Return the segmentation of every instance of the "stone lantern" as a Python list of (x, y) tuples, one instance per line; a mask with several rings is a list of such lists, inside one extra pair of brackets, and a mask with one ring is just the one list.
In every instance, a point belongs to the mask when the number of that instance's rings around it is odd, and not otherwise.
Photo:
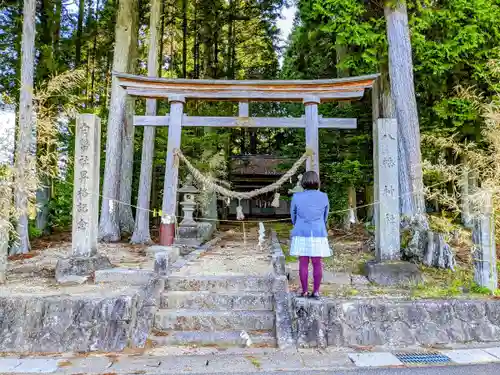
[(181, 222), (180, 221), (180, 226), (196, 226), (197, 224), (193, 217), (193, 214), (196, 208), (196, 204), (195, 197), (199, 192), (197, 188), (192, 185), (192, 175), (187, 175), (186, 179), (184, 184), (178, 191), (183, 194), (183, 201), (180, 202), (183, 212), (183, 218)]
[(293, 189), (289, 189), (289, 194), (292, 194), (298, 192), (303, 192), (304, 190), (301, 185), (302, 178), (302, 174), (299, 174), (298, 177), (296, 185)]
[(199, 244), (198, 235), (198, 223), (194, 220), (193, 215), (197, 205), (195, 197), (200, 192), (196, 187), (192, 185), (193, 179), (191, 175), (188, 175), (182, 187), (177, 191), (183, 195), (183, 199), (180, 203), (183, 211), (183, 217), (179, 225), (179, 234), (177, 242), (180, 244), (196, 246)]

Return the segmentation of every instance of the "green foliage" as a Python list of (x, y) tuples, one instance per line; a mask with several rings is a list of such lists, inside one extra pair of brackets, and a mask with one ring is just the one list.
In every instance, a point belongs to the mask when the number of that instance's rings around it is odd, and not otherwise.
[(414, 288), (411, 292), (414, 298), (447, 298), (456, 297), (464, 294), (464, 292), (470, 291), (473, 284), (473, 274), (472, 270), (468, 268), (458, 267), (455, 271), (430, 268), (422, 266), (421, 269), (425, 279), (425, 283)]
[(32, 222), (30, 222), (29, 225), (28, 229), (29, 237), (32, 238), (38, 238), (42, 236), (43, 235), (43, 231), (36, 228)]
[[(73, 184), (64, 181), (56, 180), (53, 187), (53, 196), (49, 203), (50, 214), (49, 218), (51, 227), (55, 229), (62, 230), (69, 228), (72, 223)], [(67, 177), (67, 181), (72, 181), (72, 174)]]
[(430, 228), (433, 232), (449, 234), (461, 228), (462, 227), (455, 222), (453, 217), (447, 217), (445, 213), (444, 215), (429, 215), (429, 224)]
[(471, 103), (458, 97), (454, 89), (458, 85), (465, 87), (473, 86), (488, 94), (492, 94), (491, 87), (493, 82), (497, 83), (488, 68), (488, 62), (499, 57), (500, 27), (496, 21), (500, 15), (500, 8), (497, 2), (490, 0), (451, 0), (436, 6), (423, 5), (417, 2), (409, 4), (411, 30), (417, 96), (419, 102), (422, 128), (445, 135), (449, 135), (459, 132), (463, 139), (477, 140), (480, 135), (480, 128), (482, 121), (480, 114)]
[(324, 186), (323, 188), (328, 195), (330, 203), (330, 220), (336, 223), (341, 223), (345, 216), (345, 212), (342, 211), (348, 206), (348, 197), (347, 188), (352, 185), (357, 186), (363, 177), (363, 166), (357, 161), (346, 160), (338, 163), (334, 163), (327, 165), (323, 164)]
[[(484, 117), (476, 101), (469, 98), (458, 87), (473, 87), (484, 95), (486, 101), (494, 97), (498, 91), (498, 77), (491, 65), (492, 60), (498, 59), (500, 51), (500, 27), (497, 21), (500, 15), (500, 5), (494, 0), (449, 0), (436, 3), (425, 0), (407, 2), (413, 57), (415, 87), (422, 133), (429, 136), (449, 138), (453, 135), (456, 142), (474, 142), (484, 148), (483, 136), (481, 132), (485, 125)], [(385, 18), (382, 3), (353, 0), (298, 0), (298, 16), (286, 51), (282, 74), (283, 78), (332, 78), (341, 74), (356, 75), (378, 72), (387, 72), (387, 43)], [(371, 165), (371, 123), (362, 123), (371, 117), (371, 103), (365, 101), (361, 107), (355, 104), (346, 107), (321, 105), (328, 115), (359, 117), (359, 131), (343, 132), (339, 137), (328, 131), (321, 135), (321, 171), (325, 174), (323, 186), (329, 193), (333, 207), (340, 207), (347, 202), (346, 184), (353, 183), (359, 192), (369, 183), (372, 174)], [(445, 146), (438, 147), (433, 143), (422, 142), (422, 152), (425, 159), (434, 162), (444, 159), (456, 162), (456, 154)], [(360, 178), (344, 179), (341, 164), (357, 159), (361, 165), (358, 169), (364, 175)], [(450, 179), (448, 170), (427, 169), (425, 176), (426, 183), (431, 184)], [(456, 180), (452, 180), (443, 187), (452, 190)], [(445, 209), (453, 209), (450, 205), (445, 205)]]
[(488, 295), (492, 295), (496, 293), (492, 291), (488, 288), (480, 286), (476, 284), (473, 284), (471, 288), (471, 292), (477, 294)]

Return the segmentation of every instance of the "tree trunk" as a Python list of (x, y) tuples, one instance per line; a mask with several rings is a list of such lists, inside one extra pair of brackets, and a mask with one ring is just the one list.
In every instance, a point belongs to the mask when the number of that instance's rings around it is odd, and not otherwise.
[(119, 214), (119, 222), (120, 230), (122, 235), (128, 234), (132, 234), (134, 229), (134, 220), (131, 203), (132, 191), (133, 168), (134, 148), (134, 130), (133, 117), (135, 113), (135, 97), (127, 97), (126, 101), (125, 118), (125, 123), (123, 127), (123, 134), (122, 138), (123, 142), (122, 147), (122, 155), (120, 179)]
[(51, 177), (43, 175), (45, 176), (41, 176), (41, 185), (36, 192), (36, 204), (37, 208), (36, 219), (36, 227), (41, 233), (46, 234), (50, 234), (49, 223), (49, 207), (51, 192)]
[[(207, 197), (208, 201), (205, 207), (205, 211), (202, 216), (212, 225), (213, 230), (216, 230), (218, 221), (217, 196), (215, 192), (209, 192)], [(211, 127), (205, 127), (204, 130), (205, 133), (208, 134), (216, 130)]]
[(349, 230), (351, 229), (351, 225), (355, 224), (358, 222), (357, 213), (357, 204), (356, 189), (354, 185), (350, 185), (347, 190), (348, 190), (348, 211), (347, 211), (345, 216), (344, 217), (344, 228), (345, 230)]
[(61, 32), (61, 26), (62, 4), (62, 0), (56, 0), (55, 2), (54, 19), (53, 25), (54, 29), (53, 34), (53, 46), (54, 54), (56, 57), (57, 61), (59, 61), (59, 52), (60, 48), (59, 47)]
[(401, 213), (404, 217), (411, 218), (418, 217), (426, 223), (425, 212), (425, 204), (423, 178), (421, 159), (419, 122), (414, 88), (413, 65), (406, 3), (402, 0), (398, 0), (395, 4), (387, 4), (384, 8), (387, 27), (387, 33), (389, 49), (389, 67), (392, 95), (394, 100), (398, 125), (399, 176)]
[(94, 90), (95, 82), (96, 60), (97, 50), (97, 36), (99, 32), (98, 27), (99, 27), (98, 20), (99, 0), (97, 0), (94, 13), (94, 27), (93, 31), (92, 31), (94, 35), (93, 40), (93, 44), (91, 58), (91, 68), (92, 70), (91, 75), (90, 98), (90, 106), (93, 107), (94, 105), (95, 94)]
[[(109, 117), (108, 119), (105, 167), (102, 192), (103, 197), (99, 227), (99, 239), (107, 242), (120, 241), (120, 232), (117, 203), (120, 191), (119, 185), (122, 154), (122, 137), (125, 120), (125, 112), (126, 96), (124, 91), (118, 84), (116, 77), (112, 77), (112, 86)], [(117, 18), (113, 64), (113, 70), (117, 72), (128, 72), (131, 56), (137, 42), (137, 0), (119, 1)]]
[(27, 189), (30, 178), (35, 178), (33, 171), (35, 166), (34, 159), (33, 150), (35, 143), (33, 135), (34, 126), (33, 101), (33, 86), (35, 42), (35, 22), (36, 0), (24, 0), (23, 17), (23, 31), (21, 53), (21, 80), (20, 97), (19, 120), (19, 127), (16, 152), (15, 167), (15, 208), (19, 217), (17, 225), (18, 242), (11, 249), (11, 254), (23, 254), (29, 252), (30, 248), (28, 225), (28, 204), (29, 196), (32, 192)]
[[(120, 179), (119, 218), (119, 222), (121, 234), (132, 234), (134, 229), (134, 220), (131, 203), (132, 191), (133, 168), (134, 150), (134, 130), (133, 117), (135, 113), (135, 98), (130, 96), (126, 98), (125, 121), (123, 128), (122, 158)], [(137, 70), (138, 46), (137, 40), (138, 36), (138, 27), (133, 31), (136, 39), (132, 42), (131, 47), (130, 59), (128, 67), (128, 71), (133, 73)], [(138, 26), (138, 22), (134, 25)]]
[[(44, 67), (43, 74), (38, 77), (39, 81), (47, 79), (51, 75), (58, 71), (58, 63), (60, 59), (59, 53), (59, 49), (61, 25), (62, 0), (57, 0), (53, 2), (50, 1), (44, 2), (44, 7), (48, 8), (44, 11), (47, 22), (44, 26), (44, 49), (51, 51), (45, 58), (42, 64)], [(53, 176), (45, 175), (41, 179), (42, 183), (36, 193), (37, 212), (36, 221), (36, 226), (38, 230), (45, 234), (50, 233), (49, 220), (50, 209), (49, 208), (52, 191)], [(40, 144), (39, 146), (42, 150), (45, 149), (50, 153), (55, 151), (55, 141), (49, 141), (48, 144)], [(51, 163), (50, 167), (57, 168)]]
[(112, 73), (110, 68), (111, 66), (112, 57), (112, 53), (108, 52), (106, 58), (106, 81), (104, 91), (104, 95), (102, 99), (103, 101), (103, 109), (105, 110), (108, 108), (109, 104), (109, 90), (111, 77)]
[(461, 220), (463, 225), (468, 228), (472, 228), (472, 220), (470, 207), (469, 190), (469, 182), (468, 163), (467, 158), (468, 157), (464, 156), (461, 158), (461, 162), (463, 170), (459, 182), (460, 199), (461, 215)]
[[(53, 0), (45, 0), (41, 1), (40, 18), (41, 21), (39, 26), (40, 36), (40, 54), (38, 63), (36, 68), (37, 70), (35, 75), (38, 83), (48, 80), (53, 73), (55, 73), (57, 64), (57, 57), (55, 54), (55, 45), (54, 40), (57, 38), (55, 34), (57, 26), (54, 4)], [(49, 234), (49, 205), (51, 193), (51, 187), (52, 183), (51, 178), (48, 174), (41, 175), (41, 183), (36, 192), (35, 201), (36, 199), (36, 216), (35, 225), (38, 231), (44, 234)], [(37, 142), (37, 153), (39, 158), (41, 154), (51, 152), (51, 148), (50, 141), (38, 141), (38, 140), (51, 136), (43, 129), (37, 129), (38, 137)], [(39, 166), (41, 170), (46, 170), (49, 165), (44, 166)], [(47, 105), (56, 105), (52, 99)], [(36, 129), (36, 118), (33, 125)], [(60, 23), (60, 14), (58, 22)]]
[(374, 193), (374, 188), (373, 184), (369, 184), (371, 185), (366, 185), (365, 190), (365, 194), (366, 216), (366, 222), (373, 222), (374, 216), (374, 196), (373, 191)]
[(199, 80), (200, 74), (200, 36), (198, 24), (198, 2), (195, 0), (194, 5), (194, 18), (193, 22), (194, 42), (193, 50), (194, 70), (194, 78)]
[(232, 60), (233, 55), (232, 51), (232, 47), (234, 43), (233, 27), (234, 23), (233, 17), (234, 13), (234, 0), (229, 0), (229, 7), (228, 40), (226, 59), (227, 78), (233, 79), (234, 75), (232, 68), (233, 67)]
[(10, 226), (9, 224), (11, 208), (11, 194), (10, 177), (6, 176), (4, 180), (3, 175), (0, 180), (0, 195), (4, 198), (0, 198), (0, 285), (6, 282), (7, 261), (8, 257), (8, 250)]
[[(161, 3), (161, 22), (159, 39), (159, 52), (157, 55), (157, 64), (158, 70), (157, 75), (158, 77), (162, 77), (162, 71), (164, 63), (164, 57), (163, 55), (164, 51), (164, 47), (165, 27), (166, 25), (165, 21), (167, 9), (166, 8), (166, 1), (164, 0)], [(151, 4), (151, 9), (154, 9), (152, 8), (153, 4)]]
[(381, 66), (380, 87), (380, 96), (382, 111), (382, 118), (396, 118), (396, 112), (394, 100), (393, 101), (391, 86), (389, 76), (389, 70), (388, 66)]
[(183, 23), (182, 28), (183, 26), (183, 39), (182, 60), (182, 77), (185, 78), (187, 77), (187, 42), (188, 32), (187, 28), (188, 24), (187, 13), (187, 4), (188, 0), (182, 0)]
[(214, 50), (213, 63), (212, 78), (217, 80), (218, 76), (218, 65), (219, 63), (218, 58), (219, 50), (218, 41), (219, 37), (218, 20), (218, 13), (216, 13), (216, 20), (214, 38)]
[(79, 10), (77, 24), (77, 29), (75, 45), (75, 65), (76, 67), (80, 66), (81, 62), (82, 40), (83, 28), (83, 24), (85, 9), (85, 0), (80, 0), (79, 3)]
[[(478, 190), (478, 174), (477, 170), (469, 170), (468, 175), (468, 195), (470, 196), (476, 194)], [(475, 208), (472, 202), (469, 201), (469, 211), (470, 209), (472, 215), (472, 213)], [(466, 227), (471, 228), (473, 227), (473, 223), (469, 223), (471, 224)]]
[(6, 282), (6, 276), (10, 233), (11, 227), (10, 222), (12, 210), (12, 188), (13, 186), (11, 165), (13, 161), (15, 139), (16, 117), (15, 106), (6, 106), (0, 105), (0, 115), (3, 119), (4, 131), (0, 138), (0, 142), (3, 147), (0, 160), (0, 284)]
[[(349, 230), (352, 224), (358, 223), (356, 201), (356, 191), (355, 187), (352, 183), (348, 188), (348, 200), (347, 211), (344, 217), (344, 229)], [(349, 77), (349, 73), (348, 69), (344, 69), (340, 67), (340, 65), (347, 55), (348, 49), (346, 46), (344, 46), (337, 42), (336, 45), (336, 62), (337, 78)], [(338, 103), (339, 107), (344, 107), (350, 105), (350, 101), (346, 101)]]
[[(132, 243), (151, 243), (150, 226), (150, 205), (155, 139), (155, 128), (152, 126), (144, 128), (142, 151), (141, 166), (137, 204), (135, 228), (131, 240)], [(153, 0), (151, 5), (150, 20), (150, 34), (148, 58), (148, 76), (153, 77), (157, 75), (158, 71), (158, 42), (160, 39), (160, 33), (158, 28), (160, 27), (160, 18), (161, 0)], [(156, 99), (147, 99), (146, 106), (146, 115), (156, 115)]]

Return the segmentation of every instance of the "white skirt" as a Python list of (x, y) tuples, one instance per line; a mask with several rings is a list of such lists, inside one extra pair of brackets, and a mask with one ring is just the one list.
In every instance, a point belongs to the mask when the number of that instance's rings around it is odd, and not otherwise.
[(297, 256), (318, 257), (328, 257), (332, 256), (332, 251), (329, 245), (327, 237), (308, 237), (294, 236), (291, 241), (290, 254), (292, 256), (299, 257)]

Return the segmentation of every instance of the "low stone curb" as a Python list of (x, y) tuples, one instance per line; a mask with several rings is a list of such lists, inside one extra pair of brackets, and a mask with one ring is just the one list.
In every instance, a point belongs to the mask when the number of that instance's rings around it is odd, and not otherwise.
[[(104, 373), (123, 374), (137, 373), (146, 374), (212, 373), (227, 373), (229, 367), (231, 372), (252, 373), (258, 370), (263, 372), (307, 370), (325, 370), (332, 371), (341, 369), (397, 367), (410, 368), (422, 365), (404, 363), (398, 359), (396, 352), (340, 352), (336, 351), (320, 353), (312, 350), (294, 352), (264, 349), (237, 349), (220, 352), (213, 348), (200, 348), (197, 353), (189, 352), (183, 353), (181, 349), (176, 353), (167, 353), (160, 355), (123, 355), (119, 354), (97, 355), (84, 357), (67, 354), (61, 356), (11, 358), (7, 357), (0, 358), (0, 369), (2, 374), (30, 374), (35, 373), (58, 374), (100, 374)], [(471, 365), (500, 363), (500, 346), (491, 348), (448, 350), (433, 351), (432, 353), (446, 356), (451, 360), (447, 365)], [(432, 363), (423, 365), (430, 367)]]
[(271, 231), (271, 251), (272, 263), (274, 271), (276, 275), (282, 276), (286, 275), (286, 269), (285, 256), (282, 250), (276, 231), (273, 228)]
[(296, 297), (292, 297), (293, 321), (297, 331), (297, 340), (300, 347), (346, 347), (359, 345), (364, 346), (380, 346), (384, 345), (399, 346), (417, 345), (424, 346), (463, 343), (484, 343), (500, 341), (500, 300), (386, 300), (374, 298), (370, 299), (348, 299), (344, 300), (324, 298), (318, 301)]
[(296, 348), (296, 342), (293, 333), (291, 309), (292, 307), (285, 267), (285, 257), (280, 244), (277, 234), (275, 230), (271, 230), (270, 235), (270, 241), (271, 259), (274, 275), (274, 285), (273, 289), (274, 301), (274, 307), (276, 318), (276, 334), (278, 347), (282, 349)]

